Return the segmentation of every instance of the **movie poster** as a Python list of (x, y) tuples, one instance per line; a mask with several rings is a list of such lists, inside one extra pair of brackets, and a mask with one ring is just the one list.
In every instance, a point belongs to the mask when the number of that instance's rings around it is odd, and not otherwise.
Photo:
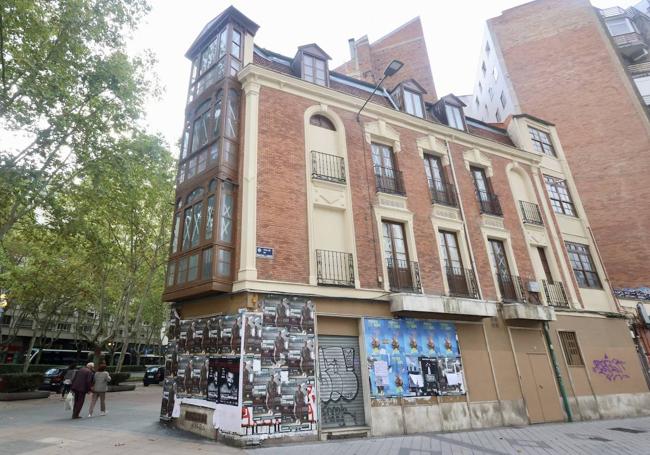
[(295, 298), (291, 298), (289, 304), (289, 323), (290, 331), (305, 334), (314, 334), (314, 306), (311, 300), (304, 301), (303, 299)]
[(208, 357), (204, 356), (192, 356), (192, 390), (191, 395), (198, 398), (204, 398), (207, 394), (208, 366)]
[(221, 331), (222, 327), (221, 317), (217, 316), (218, 317), (212, 317), (207, 320), (207, 337), (204, 336), (204, 344), (206, 347), (205, 352), (212, 353), (219, 353), (219, 347), (221, 335)]
[(291, 310), (289, 302), (290, 298), (282, 296), (266, 296), (263, 305), (263, 326), (270, 326), (290, 328), (290, 316)]
[(262, 314), (252, 314), (248, 313), (245, 318), (244, 335), (244, 352), (247, 354), (257, 354), (261, 353), (262, 329)]
[(174, 340), (178, 339), (179, 333), (179, 326), (180, 320), (175, 317), (174, 318), (174, 313), (172, 310), (172, 314), (170, 318), (169, 323), (167, 330), (167, 334), (168, 340)]
[(368, 365), (372, 397), (417, 396), (436, 394), (448, 395), (465, 393), (462, 368), (455, 324), (446, 322), (405, 319), (364, 319), (366, 349), (368, 354)]
[(245, 405), (253, 405), (253, 386), (255, 375), (261, 371), (261, 360), (260, 356), (248, 355), (243, 358), (241, 376), (242, 374), (242, 400)]
[(192, 322), (194, 327), (193, 334), (192, 353), (199, 353), (203, 352), (204, 337), (206, 330), (206, 319), (198, 319)]
[(241, 350), (241, 315), (229, 315), (221, 317), (221, 329), (219, 347), (219, 352), (223, 355), (238, 355)]

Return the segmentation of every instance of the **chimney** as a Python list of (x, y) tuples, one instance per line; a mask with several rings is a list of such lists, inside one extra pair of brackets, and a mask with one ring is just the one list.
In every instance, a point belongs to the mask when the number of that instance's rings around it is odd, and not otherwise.
[(356, 46), (355, 39), (351, 37), (348, 41), (350, 52), (351, 60), (354, 64), (354, 68), (358, 70), (358, 64), (356, 50)]

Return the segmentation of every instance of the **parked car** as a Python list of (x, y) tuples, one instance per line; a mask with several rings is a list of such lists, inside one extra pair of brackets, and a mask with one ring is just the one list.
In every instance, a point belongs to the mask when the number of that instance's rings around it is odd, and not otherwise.
[(43, 377), (43, 381), (39, 387), (40, 390), (48, 390), (57, 392), (60, 392), (63, 382), (66, 370), (65, 368), (51, 368), (45, 372)]
[(164, 366), (150, 366), (146, 368), (146, 370), (143, 379), (143, 384), (145, 387), (151, 384), (158, 384), (165, 379), (165, 370)]

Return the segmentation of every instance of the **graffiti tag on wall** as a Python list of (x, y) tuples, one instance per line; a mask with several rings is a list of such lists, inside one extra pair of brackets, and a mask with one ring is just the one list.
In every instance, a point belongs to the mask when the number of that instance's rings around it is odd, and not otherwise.
[(348, 426), (361, 424), (364, 422), (358, 422), (354, 409), (349, 407), (358, 396), (360, 380), (355, 369), (355, 356), (358, 360), (358, 354), (353, 347), (330, 346), (328, 347), (319, 347), (319, 360), (320, 366), (319, 375), (322, 422), (331, 426)]
[(595, 373), (603, 375), (609, 381), (615, 381), (618, 379), (622, 380), (627, 379), (630, 377), (625, 371), (625, 362), (619, 359), (613, 358), (609, 358), (606, 353), (603, 358), (599, 360), (593, 360), (593, 367), (592, 369)]

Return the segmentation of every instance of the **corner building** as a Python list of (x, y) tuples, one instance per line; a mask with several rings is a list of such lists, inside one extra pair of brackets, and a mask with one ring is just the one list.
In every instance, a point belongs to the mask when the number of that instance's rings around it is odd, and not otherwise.
[[(554, 124), (529, 115), (510, 116), (504, 124), (488, 124), (464, 115), (464, 103), (452, 94), (437, 98), (427, 61), (419, 20), (412, 21), (373, 44), (367, 43), (363, 62), (356, 42), (351, 42), (351, 60), (335, 71), (329, 69), (330, 56), (316, 44), (301, 45), (293, 57), (279, 55), (253, 43), (258, 26), (232, 6), (208, 23), (186, 55), (193, 62), (178, 178), (176, 212), (164, 300), (172, 303), (168, 376), (160, 415), (182, 428), (236, 444), (267, 443), (276, 438), (325, 439), (353, 434), (386, 435), (639, 415), (650, 409), (650, 394), (625, 321), (617, 307)], [(399, 59), (405, 65), (372, 94), (385, 64)], [(576, 216), (560, 218), (552, 207), (561, 206)], [(380, 48), (381, 66), (371, 54)]]

